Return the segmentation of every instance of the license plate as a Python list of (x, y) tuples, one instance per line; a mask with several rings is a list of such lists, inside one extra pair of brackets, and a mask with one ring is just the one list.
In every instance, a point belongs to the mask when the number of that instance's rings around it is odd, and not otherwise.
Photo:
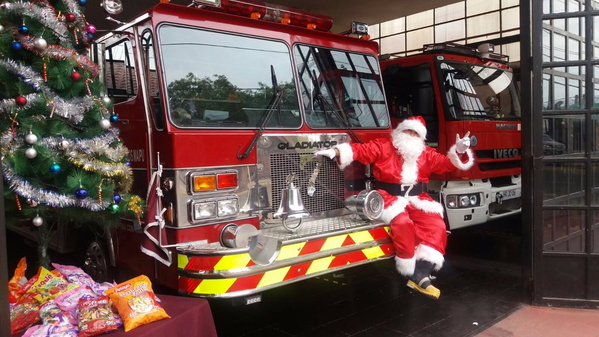
[(498, 193), (501, 195), (502, 199), (503, 200), (507, 200), (511, 199), (518, 198), (521, 196), (521, 190), (520, 188), (516, 188), (516, 189), (505, 190)]

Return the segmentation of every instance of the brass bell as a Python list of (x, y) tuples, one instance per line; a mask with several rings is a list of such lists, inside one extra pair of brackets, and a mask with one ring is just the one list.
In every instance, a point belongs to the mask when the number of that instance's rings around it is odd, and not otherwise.
[[(308, 217), (310, 215), (306, 210), (302, 201), (300, 189), (293, 184), (294, 175), (292, 174), (287, 177), (287, 188), (281, 190), (281, 201), (278, 210), (273, 215), (274, 218), (281, 218), (283, 227), (289, 231), (293, 232), (299, 228), (304, 217)], [(297, 220), (297, 224), (295, 221), (289, 222), (289, 219)]]

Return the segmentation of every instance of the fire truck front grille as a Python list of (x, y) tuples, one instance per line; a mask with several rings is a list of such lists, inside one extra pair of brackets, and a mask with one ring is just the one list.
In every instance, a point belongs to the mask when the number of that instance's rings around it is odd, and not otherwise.
[(316, 180), (316, 190), (313, 196), (308, 196), (307, 191), (309, 180), (313, 172), (316, 165), (316, 161), (311, 161), (300, 166), (301, 155), (297, 153), (275, 153), (270, 155), (271, 176), (272, 178), (273, 211), (276, 211), (280, 203), (282, 189), (287, 188), (286, 179), (289, 174), (294, 173), (295, 175), (293, 182), (296, 187), (300, 189), (303, 202), (307, 211), (311, 213), (317, 213), (331, 210), (344, 208), (344, 175), (338, 168), (334, 161), (327, 159), (323, 159), (320, 165), (319, 173)]
[(487, 171), (502, 170), (507, 169), (520, 168), (521, 166), (521, 160), (518, 160), (514, 161), (499, 162), (485, 163), (478, 163), (480, 171)]

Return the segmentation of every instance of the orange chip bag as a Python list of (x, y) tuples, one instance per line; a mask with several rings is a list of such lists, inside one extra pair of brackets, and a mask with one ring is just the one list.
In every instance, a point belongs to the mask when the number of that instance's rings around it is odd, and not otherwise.
[(24, 257), (19, 261), (15, 271), (14, 275), (11, 279), (8, 284), (9, 294), (9, 303), (16, 303), (20, 296), (19, 291), (25, 284), (27, 282), (27, 278), (25, 276), (26, 271), (27, 267), (26, 258)]
[(157, 303), (155, 295), (152, 289), (151, 283), (147, 276), (141, 275), (120, 284), (108, 290), (106, 294), (112, 301), (124, 323), (125, 331), (129, 331), (137, 327), (170, 317), (161, 306)]

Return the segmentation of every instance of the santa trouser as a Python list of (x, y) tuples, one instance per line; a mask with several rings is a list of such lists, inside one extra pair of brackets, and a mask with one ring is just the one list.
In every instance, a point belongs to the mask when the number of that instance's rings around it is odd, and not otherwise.
[(427, 213), (414, 207), (413, 205), (408, 204), (403, 212), (394, 218), (390, 223), (391, 231), (391, 236), (396, 253), (396, 265), (398, 270), (402, 275), (409, 276), (413, 274), (416, 260), (423, 260), (433, 263), (434, 270), (438, 270), (442, 267), (447, 241), (447, 236), (445, 223), (443, 219), (439, 214), (433, 213)]

